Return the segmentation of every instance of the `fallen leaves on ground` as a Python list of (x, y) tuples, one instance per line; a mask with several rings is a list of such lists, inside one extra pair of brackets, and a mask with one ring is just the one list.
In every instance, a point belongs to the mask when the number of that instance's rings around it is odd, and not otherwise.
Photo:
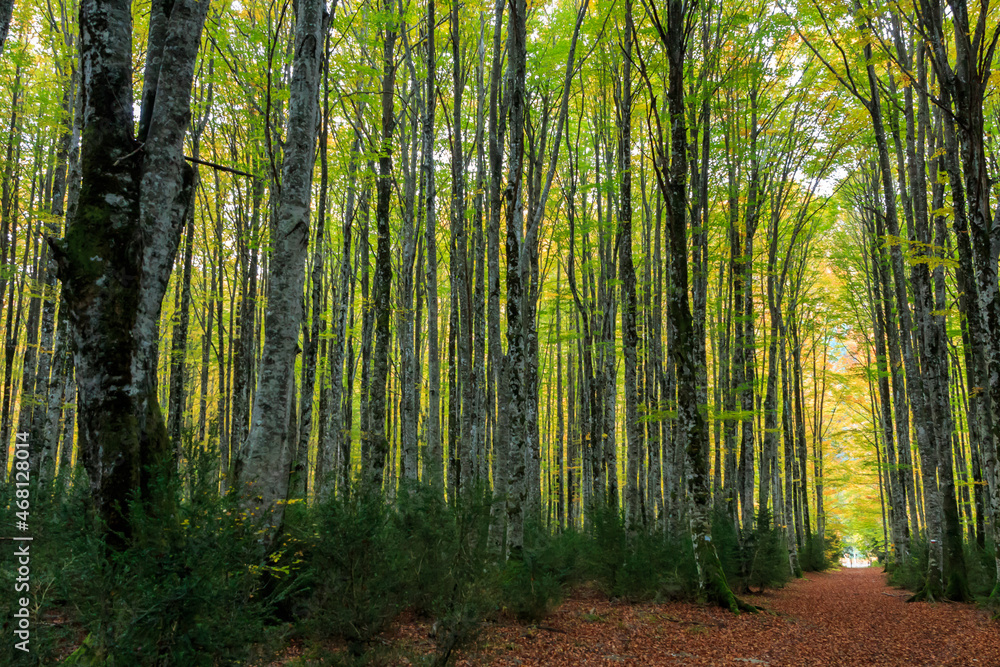
[[(536, 627), (511, 622), (487, 625), (475, 647), (459, 652), (458, 667), (524, 667), (532, 665), (617, 666), (621, 665), (750, 666), (927, 666), (1000, 667), (1000, 626), (983, 610), (964, 604), (905, 603), (908, 593), (888, 586), (880, 569), (868, 568), (809, 574), (779, 590), (745, 598), (763, 609), (762, 613), (734, 615), (721, 609), (688, 603), (636, 604), (609, 600), (593, 591), (579, 590)], [(404, 616), (384, 638), (387, 643), (407, 646), (410, 651), (420, 653), (433, 651), (428, 625)]]

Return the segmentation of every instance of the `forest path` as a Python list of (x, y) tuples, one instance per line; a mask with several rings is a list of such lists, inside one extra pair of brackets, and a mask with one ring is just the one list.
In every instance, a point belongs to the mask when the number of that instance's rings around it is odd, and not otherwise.
[(569, 598), (537, 628), (514, 625), (495, 627), (483, 634), (481, 653), (464, 655), (458, 665), (524, 666), (531, 665), (624, 665), (815, 666), (833, 667), (862, 665), (1000, 667), (1000, 623), (991, 622), (988, 613), (970, 604), (906, 604), (907, 592), (888, 586), (880, 567), (809, 574), (779, 590), (745, 598), (764, 609), (763, 613), (734, 615), (720, 609), (682, 603), (633, 605), (584, 595)]

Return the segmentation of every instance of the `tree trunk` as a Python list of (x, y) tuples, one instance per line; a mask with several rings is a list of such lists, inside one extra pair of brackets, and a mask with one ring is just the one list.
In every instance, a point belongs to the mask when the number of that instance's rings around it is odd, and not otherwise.
[(236, 474), (245, 505), (259, 515), (268, 516), (265, 546), (270, 547), (283, 525), (284, 503), (288, 493), (290, 454), (288, 450), (288, 426), (292, 398), (288, 386), (294, 386), (294, 364), (302, 318), (303, 287), (309, 226), (310, 199), (319, 111), (318, 95), (322, 68), (324, 34), (328, 18), (323, 0), (301, 0), (297, 14), (293, 68), (289, 102), (288, 127), (282, 163), (282, 175), (268, 276), (268, 307), (264, 320), (265, 337), (249, 432), (245, 446), (246, 456)]
[(666, 148), (661, 133), (657, 147), (657, 178), (666, 202), (671, 255), (668, 319), (672, 335), (670, 348), (677, 375), (677, 433), (678, 445), (684, 448), (688, 467), (687, 486), (691, 502), (689, 522), (701, 589), (710, 600), (733, 611), (755, 609), (737, 598), (728, 587), (711, 537), (709, 473), (707, 455), (707, 431), (703, 425), (704, 415), (697, 403), (697, 362), (693, 337), (693, 320), (688, 302), (686, 158), (685, 96), (683, 83), (686, 42), (687, 8), (681, 0), (670, 0), (667, 6), (667, 24), (663, 26), (654, 4), (648, 6), (669, 64), (670, 165), (667, 170)]
[(183, 144), (189, 118), (191, 84), (208, 2), (155, 3), (152, 8), (138, 139), (133, 134), (132, 105), (131, 16), (129, 3), (118, 0), (86, 0), (80, 5), (81, 60), (84, 125), (81, 148), (82, 186), (76, 212), (62, 241), (50, 241), (64, 288), (64, 303), (75, 343), (75, 367), (79, 389), (80, 455), (90, 477), (91, 495), (107, 528), (109, 543), (119, 544), (115, 534), (131, 535), (125, 511), (130, 494), (138, 489), (148, 497), (148, 487), (140, 488), (144, 467), (164, 463), (169, 454), (169, 442), (155, 392), (159, 313), (191, 196), (192, 171), (183, 161)]
[(618, 168), (620, 184), (618, 220), (619, 273), (622, 286), (622, 341), (624, 360), (624, 387), (626, 410), (627, 455), (625, 487), (625, 504), (630, 534), (636, 534), (640, 523), (640, 495), (639, 472), (641, 463), (640, 454), (643, 450), (641, 425), (638, 412), (637, 371), (637, 350), (638, 346), (636, 276), (632, 255), (632, 207), (631, 124), (632, 102), (631, 80), (633, 20), (631, 0), (626, 0), (623, 54), (623, 66), (620, 95), (616, 95), (619, 136), (618, 141)]

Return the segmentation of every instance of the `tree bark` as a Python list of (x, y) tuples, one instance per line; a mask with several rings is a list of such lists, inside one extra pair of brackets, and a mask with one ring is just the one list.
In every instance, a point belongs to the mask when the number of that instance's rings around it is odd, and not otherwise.
[(631, 86), (633, 21), (631, 0), (626, 0), (623, 57), (620, 94), (616, 95), (618, 138), (618, 166), (620, 186), (618, 220), (619, 273), (622, 286), (622, 341), (624, 361), (624, 388), (626, 409), (625, 413), (627, 444), (625, 503), (630, 534), (635, 534), (640, 525), (640, 454), (643, 450), (642, 429), (638, 414), (637, 367), (637, 350), (638, 344), (636, 275), (632, 255), (632, 193), (631, 130), (632, 96)]
[(288, 388), (293, 385), (295, 357), (302, 317), (302, 299), (309, 224), (310, 200), (319, 110), (319, 86), (322, 70), (323, 40), (327, 19), (323, 0), (299, 0), (295, 34), (295, 51), (289, 101), (288, 126), (282, 163), (282, 175), (268, 275), (269, 289), (264, 325), (265, 337), (249, 432), (245, 446), (246, 456), (235, 473), (245, 505), (257, 515), (266, 517), (265, 546), (269, 548), (283, 525), (284, 505), (288, 492), (290, 456), (288, 449), (288, 425), (292, 397)]
[[(661, 129), (656, 159), (658, 184), (665, 197), (671, 254), (668, 320), (673, 335), (670, 348), (677, 375), (677, 440), (686, 453), (687, 469), (687, 488), (690, 499), (689, 524), (701, 589), (710, 600), (733, 611), (755, 609), (737, 598), (730, 589), (724, 577), (718, 555), (711, 539), (709, 470), (707, 456), (707, 430), (703, 425), (704, 414), (697, 404), (697, 360), (694, 353), (693, 322), (688, 299), (686, 157), (685, 96), (683, 83), (686, 48), (686, 26), (691, 8), (680, 0), (669, 0), (666, 25), (661, 20), (654, 4), (645, 4), (647, 12), (652, 19), (669, 64), (668, 91), (670, 130), (670, 159), (669, 168)], [(655, 98), (650, 85), (650, 94), (655, 108)]]
[(113, 545), (121, 545), (115, 535), (131, 535), (125, 511), (129, 497), (137, 490), (148, 496), (148, 487), (140, 488), (144, 467), (165, 462), (170, 445), (156, 396), (156, 356), (160, 308), (191, 197), (192, 170), (183, 161), (183, 142), (189, 121), (190, 89), (208, 2), (154, 3), (150, 21), (144, 89), (137, 140), (133, 133), (132, 106), (131, 17), (129, 3), (118, 0), (86, 0), (81, 3), (81, 91), (84, 96), (81, 159), (82, 186), (77, 209), (63, 241), (51, 240), (75, 344), (75, 367), (79, 389), (80, 455), (89, 475), (92, 496)]

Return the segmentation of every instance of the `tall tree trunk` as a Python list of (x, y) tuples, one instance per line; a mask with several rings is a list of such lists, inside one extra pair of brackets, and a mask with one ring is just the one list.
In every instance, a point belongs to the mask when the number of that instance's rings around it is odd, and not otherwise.
[(264, 324), (265, 336), (249, 432), (245, 447), (246, 455), (235, 476), (246, 505), (261, 516), (268, 516), (265, 544), (269, 548), (283, 525), (284, 503), (288, 493), (290, 458), (288, 432), (297, 344), (303, 316), (302, 308), (305, 261), (309, 231), (311, 189), (319, 111), (319, 86), (322, 70), (324, 34), (328, 18), (323, 0), (299, 0), (295, 33), (295, 51), (289, 101), (288, 126), (282, 162), (282, 175), (268, 275), (269, 292)]
[(489, 535), (490, 550), (499, 554), (505, 548), (505, 499), (507, 492), (507, 437), (505, 431), (506, 413), (507, 362), (501, 346), (500, 317), (500, 266), (499, 261), (501, 204), (503, 195), (501, 187), (503, 150), (506, 132), (506, 99), (501, 102), (500, 69), (497, 65), (502, 57), (501, 38), (505, 0), (496, 0), (494, 7), (494, 21), (490, 86), (489, 121), (490, 216), (487, 233), (488, 293), (488, 333), (491, 380), (489, 384), (494, 390), (487, 398), (490, 414), (496, 415), (493, 437), (493, 483), (494, 501), (491, 507)]
[(500, 408), (508, 413), (507, 474), (507, 539), (509, 558), (521, 560), (524, 538), (524, 512), (527, 496), (526, 461), (528, 445), (527, 400), (524, 378), (527, 368), (527, 345), (523, 309), (523, 267), (522, 256), (524, 220), (523, 180), (524, 138), (526, 95), (525, 91), (526, 69), (526, 0), (512, 0), (508, 4), (508, 63), (506, 88), (508, 96), (509, 129), (510, 133), (507, 183), (504, 192), (506, 207), (506, 237), (507, 339), (508, 343), (507, 366), (508, 403)]
[[(395, 57), (396, 19), (392, 18), (385, 26), (383, 52), (383, 70), (381, 94), (381, 140), (377, 189), (376, 225), (377, 241), (373, 296), (375, 324), (375, 345), (371, 383), (369, 391), (369, 420), (366, 433), (369, 459), (365, 464), (363, 477), (370, 490), (380, 489), (389, 451), (386, 430), (386, 385), (388, 377), (390, 330), (390, 291), (392, 274), (389, 224), (390, 202), (393, 186), (391, 147), (395, 125), (394, 105), (396, 70)], [(386, 0), (383, 11), (390, 12), (392, 8), (391, 0)]]
[(63, 241), (50, 241), (64, 288), (63, 295), (75, 344), (75, 367), (79, 387), (80, 455), (90, 477), (91, 494), (114, 546), (117, 533), (128, 539), (130, 530), (125, 511), (130, 494), (137, 490), (148, 496), (148, 488), (140, 488), (144, 468), (164, 462), (169, 453), (169, 441), (155, 394), (159, 311), (191, 197), (192, 171), (183, 161), (183, 142), (189, 120), (190, 90), (208, 2), (153, 3), (137, 139), (133, 132), (132, 105), (131, 16), (129, 3), (118, 0), (85, 0), (80, 7), (81, 40), (80, 44), (84, 125), (81, 148), (82, 186), (77, 209)]
[(436, 234), (437, 224), (435, 204), (436, 192), (434, 172), (434, 123), (437, 95), (435, 76), (436, 70), (435, 29), (435, 0), (427, 0), (427, 73), (424, 116), (422, 134), (422, 191), (425, 202), (423, 211), (426, 218), (426, 260), (425, 277), (427, 297), (428, 327), (428, 411), (426, 419), (426, 446), (424, 462), (425, 478), (433, 485), (444, 485), (444, 466), (440, 427), (440, 359), (439, 342)]
[(640, 454), (643, 450), (641, 425), (638, 412), (637, 371), (637, 348), (638, 342), (636, 276), (632, 255), (632, 202), (631, 129), (632, 95), (631, 86), (633, 18), (631, 0), (626, 0), (621, 89), (620, 94), (616, 94), (618, 136), (618, 169), (620, 183), (618, 221), (619, 273), (622, 286), (622, 341), (624, 360), (624, 388), (626, 408), (625, 416), (627, 439), (627, 454), (625, 488), (625, 501), (629, 530), (633, 534), (638, 530), (640, 522), (640, 495), (639, 472), (641, 463)]
[[(929, 54), (942, 88), (954, 102), (954, 115), (958, 129), (968, 215), (980, 321), (969, 327), (975, 329), (984, 357), (981, 372), (984, 390), (984, 418), (991, 437), (984, 443), (986, 464), (991, 480), (997, 480), (997, 454), (1000, 447), (1000, 294), (998, 283), (997, 252), (1000, 247), (1000, 227), (993, 222), (990, 207), (990, 185), (985, 152), (984, 98), (990, 78), (997, 37), (996, 28), (981, 17), (972, 25), (966, 0), (950, 0), (948, 4), (954, 39), (946, 41), (944, 33), (944, 14), (940, 2), (921, 2), (919, 19), (930, 48)], [(1000, 527), (1000, 484), (991, 485), (991, 499), (997, 582), (990, 596), (994, 602), (1000, 595)], [(955, 215), (954, 222), (960, 246), (960, 262), (964, 242), (958, 229), (959, 219)], [(955, 53), (953, 66), (950, 59), (951, 53)]]
[[(328, 81), (329, 35), (324, 33), (321, 69), (324, 98), (320, 116), (319, 147), (320, 179), (314, 243), (312, 250), (311, 301), (311, 314), (308, 331), (303, 320), (303, 337), (304, 347), (299, 404), (300, 414), (298, 433), (294, 434), (296, 447), (291, 466), (290, 498), (307, 498), (309, 477), (309, 446), (313, 428), (313, 399), (315, 392), (320, 337), (326, 326), (323, 310), (324, 281), (326, 248), (326, 231), (328, 175), (327, 148), (329, 133), (329, 90)], [(317, 466), (323, 457), (317, 452)]]
[[(59, 344), (54, 342), (56, 335), (56, 267), (51, 253), (47, 251), (46, 256), (48, 260), (44, 266), (45, 275), (42, 287), (43, 299), (39, 356), (35, 383), (37, 404), (33, 413), (30, 441), (41, 445), (41, 451), (36, 455), (40, 482), (44, 483), (52, 480), (56, 467), (57, 440), (52, 434), (51, 420), (54, 413), (56, 421), (55, 429), (58, 429), (58, 410), (63, 400), (61, 389), (64, 378), (65, 360), (68, 355), (64, 352), (65, 344), (59, 350)], [(58, 231), (58, 219), (64, 216), (67, 185), (67, 171), (75, 122), (73, 115), (75, 104), (77, 81), (76, 68), (73, 73), (64, 92), (62, 109), (67, 123), (58, 141), (49, 210), (53, 218), (47, 225), (48, 236), (56, 237)], [(65, 326), (60, 318), (63, 334), (60, 340), (65, 340)]]
[(670, 163), (667, 169), (666, 147), (661, 133), (657, 147), (657, 178), (666, 202), (671, 255), (668, 319), (672, 333), (670, 349), (677, 375), (677, 445), (684, 448), (688, 465), (687, 486), (691, 502), (689, 522), (700, 586), (712, 601), (734, 611), (755, 609), (739, 600), (728, 587), (711, 537), (709, 473), (707, 455), (707, 430), (703, 425), (704, 415), (697, 404), (697, 361), (694, 354), (693, 323), (688, 299), (686, 157), (687, 133), (685, 119), (684, 67), (686, 50), (686, 29), (691, 9), (680, 0), (670, 0), (667, 6), (667, 21), (665, 27), (654, 4), (645, 5), (666, 52), (669, 68)]
[[(173, 444), (176, 459), (181, 462), (183, 451), (182, 435), (184, 418), (186, 361), (191, 302), (191, 281), (193, 266), (194, 236), (194, 204), (188, 206), (185, 218), (184, 250), (182, 264), (183, 270), (180, 282), (180, 301), (178, 305), (179, 313), (173, 328), (171, 344), (167, 432)], [(192, 133), (192, 155), (197, 160), (200, 156), (200, 137), (207, 117), (207, 111)], [(192, 188), (197, 188), (198, 178), (198, 170), (195, 165)]]

